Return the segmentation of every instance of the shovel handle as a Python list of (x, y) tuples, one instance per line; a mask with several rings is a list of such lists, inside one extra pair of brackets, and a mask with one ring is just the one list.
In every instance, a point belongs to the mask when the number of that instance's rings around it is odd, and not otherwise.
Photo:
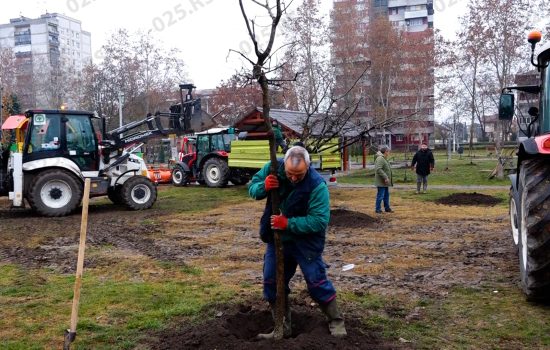
[(78, 318), (78, 310), (80, 295), (84, 262), (84, 258), (86, 238), (88, 218), (88, 212), (90, 188), (91, 181), (88, 177), (85, 181), (82, 209), (82, 214), (79, 246), (77, 264), (76, 275), (74, 289), (74, 294), (72, 307), (70, 328), (68, 331), (70, 341), (73, 341), (76, 335), (76, 330)]

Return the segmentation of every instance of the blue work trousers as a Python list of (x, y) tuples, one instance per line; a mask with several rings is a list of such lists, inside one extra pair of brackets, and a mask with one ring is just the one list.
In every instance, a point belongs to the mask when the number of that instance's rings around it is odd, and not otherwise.
[(385, 210), (387, 211), (391, 210), (390, 204), (390, 200), (389, 187), (377, 187), (377, 191), (375, 207), (376, 212), (380, 212), (381, 210), (381, 204), (383, 200)]
[[(326, 304), (333, 300), (336, 296), (336, 291), (326, 274), (326, 265), (322, 259), (321, 254), (316, 258), (310, 260), (305, 257), (296, 246), (295, 242), (287, 242), (283, 244), (284, 248), (284, 269), (286, 296), (290, 293), (289, 283), (296, 271), (297, 266), (299, 265), (305, 279), (309, 293), (313, 300), (320, 304)], [(263, 270), (264, 286), (263, 293), (264, 299), (271, 303), (276, 302), (276, 256), (274, 243), (268, 243), (264, 257), (264, 266)]]

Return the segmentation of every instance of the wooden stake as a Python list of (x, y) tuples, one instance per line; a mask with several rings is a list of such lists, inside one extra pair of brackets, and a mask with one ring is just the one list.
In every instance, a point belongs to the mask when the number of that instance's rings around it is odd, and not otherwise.
[(85, 182), (83, 198), (81, 223), (80, 238), (78, 254), (76, 274), (72, 307), (71, 315), (70, 328), (65, 333), (64, 350), (68, 350), (71, 344), (74, 340), (76, 336), (76, 331), (78, 319), (78, 311), (83, 272), (84, 258), (86, 240), (88, 217), (89, 198), (91, 181), (88, 177)]

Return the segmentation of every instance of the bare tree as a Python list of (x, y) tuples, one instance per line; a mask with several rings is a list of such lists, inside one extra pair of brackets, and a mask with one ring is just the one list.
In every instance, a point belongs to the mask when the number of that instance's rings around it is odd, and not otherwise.
[[(526, 50), (523, 50), (525, 43), (524, 33), (528, 28), (531, 1), (527, 0), (483, 0), (474, 6), (475, 11), (480, 13), (482, 29), (480, 33), (481, 37), (479, 41), (485, 48), (489, 68), (496, 80), (494, 104), (497, 105), (497, 94), (505, 87), (512, 83), (516, 72), (520, 69), (521, 63), (525, 62)], [(495, 146), (497, 154), (500, 158), (502, 151), (502, 124), (498, 121), (495, 136)], [(503, 178), (505, 173), (499, 161), (497, 168), (497, 178)]]
[[(278, 83), (269, 79), (267, 75), (277, 69), (277, 66), (272, 66), (273, 51), (278, 26), (287, 7), (281, 0), (276, 0), (274, 5), (268, 0), (263, 1), (255, 0), (251, 0), (252, 5), (258, 6), (269, 16), (271, 29), (268, 41), (264, 48), (261, 47), (257, 35), (257, 25), (256, 21), (248, 16), (243, 0), (239, 0), (242, 15), (244, 19), (249, 36), (253, 44), (256, 59), (254, 60), (248, 58), (241, 53), (248, 61), (252, 66), (250, 78), (256, 80), (262, 89), (262, 102), (264, 123), (267, 129), (273, 134), (270, 121), (270, 85)], [(276, 270), (277, 297), (276, 304), (274, 337), (277, 341), (283, 338), (283, 327), (285, 307), (284, 256), (281, 235), (280, 231), (276, 230), (274, 234), (277, 266)], [(277, 170), (276, 146), (274, 137), (270, 137), (270, 148), (271, 173), (276, 175)], [(275, 213), (279, 212), (279, 205), (280, 199), (277, 191), (270, 193), (272, 210)]]
[(175, 49), (169, 50), (162, 49), (159, 42), (149, 33), (141, 33), (131, 34), (124, 30), (117, 30), (100, 49), (104, 59), (100, 65), (90, 65), (84, 68), (81, 78), (78, 80), (79, 90), (83, 94), (77, 100), (79, 104), (87, 109), (94, 110), (107, 117), (108, 128), (114, 128), (118, 126), (119, 93), (124, 95), (123, 111), (125, 122), (142, 119), (148, 113), (165, 108), (170, 100), (176, 100), (178, 84), (184, 82), (186, 76), (183, 63), (179, 57), (179, 51)]
[(246, 113), (250, 112), (254, 108), (261, 105), (262, 101), (262, 94), (261, 87), (256, 84), (250, 84), (246, 74), (235, 74), (228, 79), (220, 83), (216, 89), (213, 95), (209, 96), (209, 105), (210, 113), (217, 115), (216, 122), (222, 124), (226, 123), (231, 125)]

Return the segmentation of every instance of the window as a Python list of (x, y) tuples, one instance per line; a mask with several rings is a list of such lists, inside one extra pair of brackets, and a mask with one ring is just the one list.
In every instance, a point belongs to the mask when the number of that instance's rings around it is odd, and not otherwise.
[(399, 142), (403, 142), (404, 138), (404, 136), (399, 134), (400, 135), (396, 135), (396, 141)]
[(26, 45), (31, 44), (31, 32), (29, 27), (25, 27), (27, 28), (16, 28), (14, 34), (15, 45), (17, 46), (22, 45)]
[(33, 118), (30, 142), (26, 153), (34, 153), (46, 151), (56, 150), (60, 148), (60, 120), (59, 115), (34, 114)]
[(66, 135), (67, 149), (69, 153), (76, 152), (76, 155), (91, 153), (95, 152), (96, 148), (96, 143), (90, 119), (86, 116), (82, 116), (68, 115), (67, 117), (66, 128)]
[(422, 18), (414, 18), (416, 19), (411, 19), (407, 20), (407, 25), (410, 26), (419, 26), (424, 24), (424, 22)]

